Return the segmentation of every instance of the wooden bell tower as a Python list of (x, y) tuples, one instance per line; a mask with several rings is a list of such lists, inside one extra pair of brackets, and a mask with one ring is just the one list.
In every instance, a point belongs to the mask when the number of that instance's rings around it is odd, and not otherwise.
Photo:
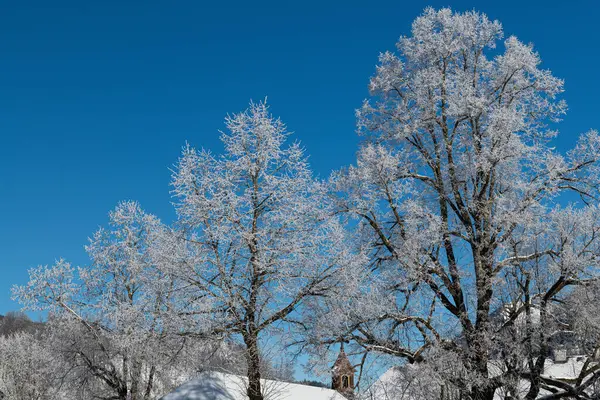
[(332, 388), (347, 398), (352, 400), (354, 397), (354, 383), (355, 369), (350, 362), (344, 350), (344, 344), (341, 342), (340, 352), (332, 368)]

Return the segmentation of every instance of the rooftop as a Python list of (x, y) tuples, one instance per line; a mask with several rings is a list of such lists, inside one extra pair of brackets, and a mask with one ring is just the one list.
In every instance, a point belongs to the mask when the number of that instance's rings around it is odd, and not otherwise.
[[(247, 378), (235, 375), (218, 372), (204, 372), (197, 377), (180, 386), (176, 390), (165, 396), (160, 400), (247, 400), (246, 390), (247, 384)], [(261, 383), (266, 400), (346, 400), (343, 396), (331, 389), (327, 389), (292, 383), (289, 383), (263, 379)]]

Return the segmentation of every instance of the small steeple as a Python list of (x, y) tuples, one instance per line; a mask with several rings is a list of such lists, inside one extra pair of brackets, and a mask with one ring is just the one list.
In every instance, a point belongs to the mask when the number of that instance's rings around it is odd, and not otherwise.
[(340, 352), (332, 368), (332, 388), (349, 399), (354, 399), (354, 381), (355, 369), (350, 362), (344, 350), (344, 344), (342, 341), (340, 348)]

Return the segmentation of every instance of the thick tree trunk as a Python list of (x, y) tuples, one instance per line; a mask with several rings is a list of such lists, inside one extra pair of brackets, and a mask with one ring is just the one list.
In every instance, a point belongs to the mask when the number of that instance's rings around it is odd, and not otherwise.
[(258, 347), (258, 339), (256, 334), (245, 334), (244, 339), (246, 347), (247, 371), (248, 383), (247, 394), (250, 400), (265, 400), (262, 394), (260, 378), (261, 380), (260, 369), (260, 357)]
[(151, 396), (153, 387), (154, 376), (156, 372), (156, 367), (152, 365), (149, 375), (147, 383), (146, 390), (144, 397), (144, 400), (149, 400)]
[(476, 348), (470, 347), (477, 353), (471, 361), (472, 368), (472, 372), (474, 372), (477, 377), (475, 382), (470, 392), (471, 392), (468, 398), (470, 400), (494, 400), (495, 388), (491, 386), (488, 378), (489, 374), (488, 365), (488, 359), (487, 348)]
[[(127, 355), (126, 354), (123, 356), (122, 365), (122, 369), (123, 371), (122, 376), (122, 380), (124, 383), (124, 395), (125, 395), (124, 399), (128, 398), (127, 397), (128, 389), (127, 385), (129, 373), (129, 360)], [(123, 392), (120, 388), (119, 395), (119, 396), (123, 396)]]
[(493, 272), (493, 268), (491, 247), (486, 243), (482, 244), (473, 249), (473, 259), (475, 268), (477, 296), (476, 320), (473, 334), (469, 335), (469, 348), (473, 355), (472, 364), (475, 368), (475, 371), (483, 383), (475, 386), (472, 391), (472, 400), (493, 400), (494, 396), (495, 388), (490, 386), (488, 364), (491, 350), (489, 342), (490, 334), (490, 323), (489, 318), (491, 302), (493, 295), (493, 288), (492, 284)]
[(117, 388), (117, 398), (120, 400), (129, 400), (128, 393), (128, 391), (126, 385), (122, 385)]
[(250, 294), (244, 322), (246, 327), (246, 331), (243, 336), (246, 348), (248, 387), (247, 392), (249, 400), (264, 400), (261, 389), (260, 374), (260, 357), (258, 345), (258, 333), (256, 317), (258, 292), (262, 281), (262, 273), (259, 261), (259, 255), (257, 234), (259, 217), (261, 213), (261, 205), (258, 195), (259, 190), (258, 183), (258, 172), (252, 178), (253, 192), (252, 197), (253, 209), (252, 232), (252, 237), (248, 244), (249, 250), (251, 254), (250, 261), (252, 268), (252, 272)]
[(470, 400), (494, 400), (494, 394), (495, 390), (492, 388), (474, 388), (471, 392)]
[(140, 391), (140, 380), (142, 372), (142, 366), (140, 362), (134, 359), (131, 371), (131, 391), (130, 389), (131, 396), (131, 400), (141, 400)]
[[(547, 301), (544, 297), (540, 305), (540, 326), (538, 332), (539, 354), (534, 363), (534, 367), (531, 371), (530, 388), (525, 398), (527, 400), (533, 400), (537, 398), (540, 392), (541, 386), (540, 388), (541, 383), (540, 378), (544, 371), (545, 362), (549, 354), (550, 350), (547, 342), (547, 338), (544, 333), (544, 329), (547, 325), (548, 312), (547, 309)], [(529, 352), (532, 352), (531, 347)]]

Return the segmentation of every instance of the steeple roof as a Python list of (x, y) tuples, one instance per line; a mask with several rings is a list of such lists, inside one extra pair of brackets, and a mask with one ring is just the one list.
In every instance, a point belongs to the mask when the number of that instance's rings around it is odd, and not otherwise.
[(344, 346), (342, 342), (340, 349), (340, 352), (332, 368), (334, 373), (354, 373), (355, 369), (350, 362), (344, 350)]

